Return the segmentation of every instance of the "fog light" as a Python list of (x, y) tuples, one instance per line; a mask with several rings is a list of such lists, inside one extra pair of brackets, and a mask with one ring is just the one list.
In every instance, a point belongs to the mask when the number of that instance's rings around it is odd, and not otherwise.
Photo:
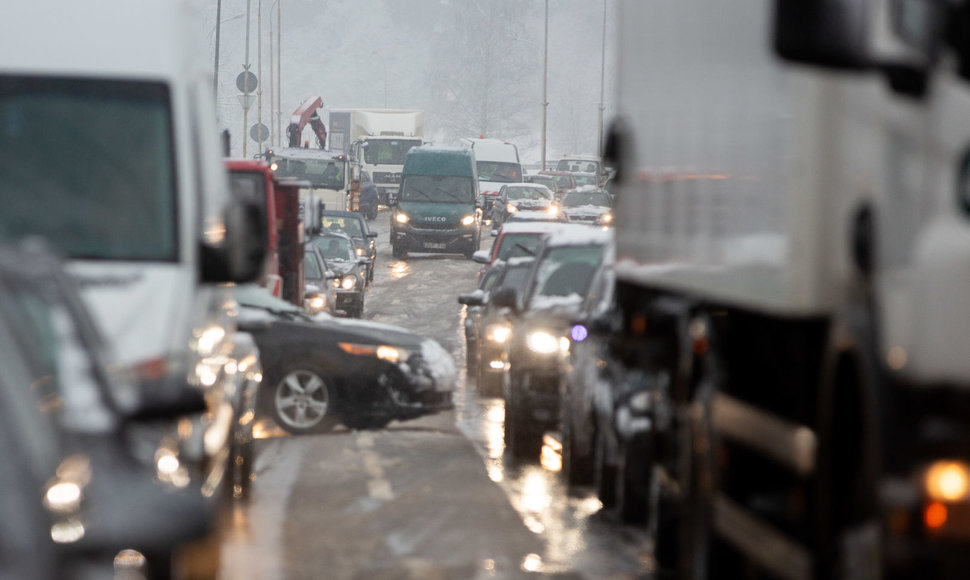
[(505, 366), (503, 362), (499, 360), (492, 360), (494, 361), (490, 361), (489, 366), (491, 369), (498, 370), (504, 369), (504, 365)]
[(924, 511), (924, 522), (927, 528), (932, 530), (941, 528), (946, 523), (948, 516), (948, 512), (946, 506), (939, 502), (933, 502), (926, 507)]

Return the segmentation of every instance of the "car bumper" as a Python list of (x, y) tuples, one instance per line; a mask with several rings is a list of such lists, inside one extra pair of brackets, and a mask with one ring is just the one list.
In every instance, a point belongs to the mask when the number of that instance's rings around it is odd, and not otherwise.
[(336, 294), (335, 309), (345, 311), (357, 309), (356, 308), (362, 303), (363, 293), (356, 291), (338, 291)]
[(396, 230), (392, 232), (393, 243), (404, 244), (406, 249), (413, 252), (462, 253), (466, 251), (468, 247), (474, 244), (476, 233), (475, 229), (470, 228), (448, 229), (428, 229), (410, 228), (406, 230)]

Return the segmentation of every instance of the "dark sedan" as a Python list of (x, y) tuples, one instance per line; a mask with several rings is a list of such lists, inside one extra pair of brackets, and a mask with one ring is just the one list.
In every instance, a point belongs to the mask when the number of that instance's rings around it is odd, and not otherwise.
[(336, 291), (336, 300), (335, 309), (343, 312), (351, 317), (360, 318), (363, 314), (367, 259), (356, 255), (354, 245), (350, 238), (340, 233), (331, 233), (320, 236), (315, 236), (308, 242), (320, 250), (328, 267), (333, 273), (332, 284)]
[(377, 233), (370, 231), (363, 216), (356, 212), (323, 210), (321, 214), (321, 233), (340, 233), (346, 235), (353, 241), (355, 254), (359, 258), (367, 258), (366, 280), (367, 284), (373, 280), (374, 270), (377, 253), (376, 246)]
[(394, 326), (321, 317), (312, 318), (296, 307), (273, 297), (257, 286), (241, 286), (236, 289), (236, 298), (240, 305), (240, 327), (253, 335), (260, 349), (264, 372), (259, 399), (260, 412), (270, 414), (282, 428), (293, 433), (325, 432), (340, 423), (352, 429), (379, 428), (394, 420), (406, 420), (451, 408), (455, 374), (450, 355), (436, 342)]

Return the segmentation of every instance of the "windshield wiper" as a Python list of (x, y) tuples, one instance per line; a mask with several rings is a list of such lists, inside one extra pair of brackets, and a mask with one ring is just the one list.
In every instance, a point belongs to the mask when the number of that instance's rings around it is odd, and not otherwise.
[(407, 194), (414, 193), (421, 195), (429, 201), (433, 201), (432, 197), (427, 193), (422, 190), (412, 187), (408, 187)]
[(462, 199), (453, 193), (443, 188), (436, 186), (435, 189), (440, 192), (443, 193), (458, 202), (465, 202), (467, 201)]
[(534, 257), (536, 256), (535, 252), (531, 249), (525, 246), (520, 243), (515, 243), (512, 250), (519, 249), (524, 252), (529, 256)]

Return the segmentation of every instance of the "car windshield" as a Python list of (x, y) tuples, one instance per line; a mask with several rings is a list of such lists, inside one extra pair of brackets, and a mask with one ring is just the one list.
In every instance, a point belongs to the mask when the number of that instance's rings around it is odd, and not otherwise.
[(457, 176), (409, 175), (404, 178), (399, 201), (412, 202), (459, 203), (474, 203), (474, 197), (471, 178)]
[(508, 200), (551, 200), (551, 193), (545, 188), (533, 187), (510, 187), (508, 190)]
[(562, 297), (576, 295), (580, 297), (585, 296), (592, 277), (601, 258), (603, 247), (599, 245), (578, 245), (551, 248), (543, 257), (537, 266), (536, 277), (532, 297)]
[(588, 185), (597, 185), (599, 182), (596, 175), (590, 174), (574, 174), (573, 177), (577, 187)]
[(314, 188), (342, 190), (345, 186), (345, 166), (344, 162), (325, 159), (299, 158), (273, 157), (278, 164), (277, 174), (282, 177), (289, 177), (309, 181)]
[(364, 238), (364, 233), (361, 218), (353, 217), (333, 216), (325, 215), (321, 217), (321, 225), (323, 229), (332, 232), (339, 232), (353, 238)]
[(0, 216), (0, 239), (11, 240), (33, 235), (43, 236), (62, 255), (83, 259), (138, 261), (173, 261), (178, 258), (176, 172), (173, 156), (169, 96), (166, 86), (158, 83), (0, 76), (0, 173), (2, 177), (4, 206)]
[(403, 165), (406, 154), (412, 147), (419, 146), (423, 143), (419, 140), (397, 139), (392, 140), (382, 139), (369, 139), (365, 144), (363, 156), (366, 163), (380, 165)]
[(506, 260), (513, 257), (528, 256), (533, 256), (535, 251), (541, 240), (541, 233), (507, 233), (502, 235), (496, 258), (502, 260)]
[(344, 237), (330, 236), (316, 236), (311, 241), (321, 252), (327, 261), (345, 262), (355, 260), (355, 253), (353, 247), (353, 242), (349, 239)]
[(599, 171), (599, 163), (600, 162), (580, 159), (562, 159), (557, 162), (556, 170), (561, 171), (596, 173)]
[(521, 169), (519, 165), (514, 163), (509, 163), (485, 161), (477, 161), (476, 166), (479, 179), (485, 181), (511, 183), (519, 182), (522, 180)]
[(563, 198), (561, 202), (563, 207), (594, 206), (608, 207), (611, 205), (608, 194), (601, 192), (582, 192), (576, 191), (567, 193)]

